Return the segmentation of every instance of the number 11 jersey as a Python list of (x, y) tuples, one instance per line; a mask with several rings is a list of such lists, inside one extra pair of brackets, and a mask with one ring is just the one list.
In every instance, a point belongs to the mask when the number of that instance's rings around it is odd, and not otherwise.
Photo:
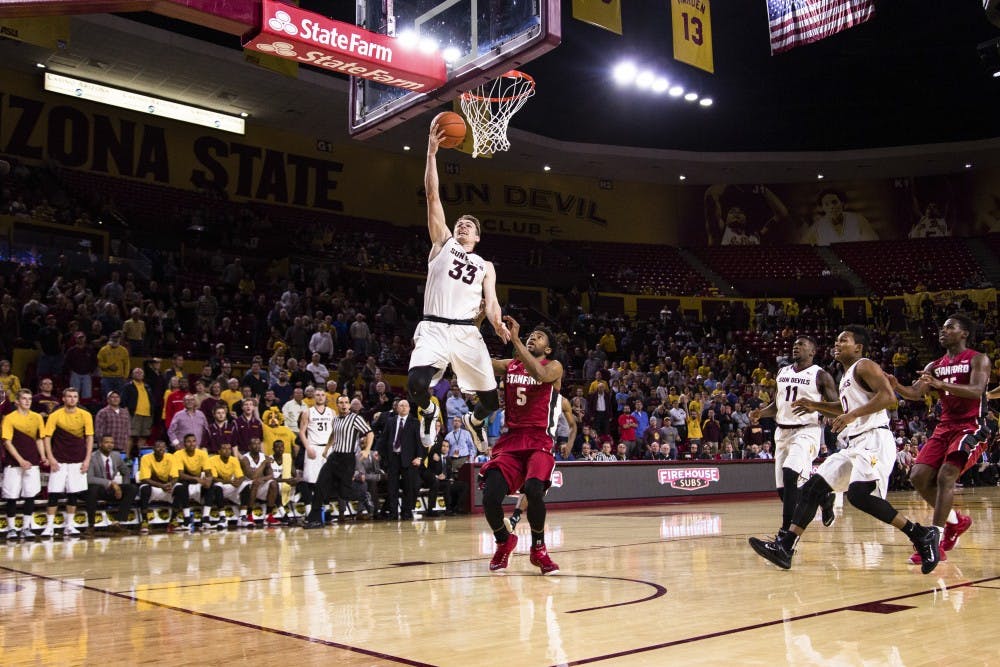
[(820, 367), (815, 364), (797, 372), (793, 364), (779, 369), (776, 379), (777, 386), (775, 398), (776, 410), (775, 420), (778, 425), (796, 426), (803, 425), (818, 425), (820, 418), (819, 413), (809, 413), (802, 415), (796, 415), (792, 407), (794, 401), (800, 399), (806, 399), (814, 401), (824, 401), (818, 386), (817, 377)]
[(476, 254), (466, 252), (453, 236), (447, 240), (435, 258), (429, 261), (425, 292), (423, 314), (451, 320), (471, 320), (478, 314), (483, 296), (482, 284), (486, 271), (486, 261)]

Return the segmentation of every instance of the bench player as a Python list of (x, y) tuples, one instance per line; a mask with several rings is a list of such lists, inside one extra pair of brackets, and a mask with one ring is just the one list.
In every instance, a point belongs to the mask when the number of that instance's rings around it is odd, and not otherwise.
[[(970, 464), (976, 464), (976, 453), (988, 435), (984, 421), (986, 406), (985, 392), (990, 373), (990, 362), (988, 356), (966, 347), (975, 325), (967, 316), (955, 313), (946, 319), (939, 332), (939, 341), (946, 351), (945, 355), (927, 365), (910, 387), (902, 386), (894, 376), (889, 378), (894, 390), (905, 400), (921, 400), (931, 388), (940, 394), (941, 417), (931, 436), (920, 450), (909, 476), (914, 487), (933, 509), (933, 525), (942, 529), (940, 560), (947, 560), (946, 552), (954, 548), (959, 538), (972, 524), (971, 517), (956, 512), (953, 508), (955, 483)], [(920, 553), (914, 553), (910, 558), (911, 563), (920, 564)]]
[[(831, 375), (813, 362), (816, 351), (816, 341), (807, 336), (798, 336), (792, 346), (792, 364), (779, 369), (776, 379), (777, 387), (774, 400), (766, 406), (750, 412), (750, 421), (756, 425), (762, 417), (775, 417), (777, 426), (774, 459), (777, 490), (783, 504), (781, 531), (788, 531), (798, 499), (799, 485), (807, 480), (823, 439), (822, 417), (814, 412), (796, 411), (792, 403), (800, 398), (818, 402), (837, 402), (837, 391)], [(822, 521), (825, 526), (831, 526), (835, 519), (833, 507), (834, 499), (832, 492), (821, 503)]]
[(508, 431), (496, 442), (492, 457), (480, 470), (484, 512), (498, 545), (489, 567), (494, 572), (505, 569), (519, 538), (509, 531), (504, 522), (503, 499), (512, 492), (522, 488), (527, 499), (527, 514), (531, 532), (530, 563), (539, 567), (543, 575), (555, 574), (559, 569), (549, 556), (544, 541), (545, 509), (544, 496), (555, 465), (553, 445), (561, 401), (559, 391), (563, 374), (562, 364), (550, 358), (556, 340), (548, 329), (541, 327), (534, 328), (524, 344), (519, 338), (519, 323), (511, 317), (504, 317), (514, 346), (515, 358), (492, 361), (493, 369), (504, 376), (505, 420)]
[(496, 294), (496, 277), (493, 265), (473, 252), (481, 237), (481, 224), (475, 217), (468, 215), (459, 216), (452, 231), (448, 229), (439, 191), (436, 154), (445, 133), (432, 126), (429, 136), (424, 180), (428, 215), (428, 229), (432, 245), (428, 258), (428, 270), (424, 294), (423, 316), (414, 333), (414, 347), (410, 359), (407, 384), (409, 396), (424, 420), (424, 431), (430, 430), (438, 410), (431, 401), (430, 388), (439, 381), (450, 363), (463, 392), (476, 393), (479, 399), (474, 411), (463, 416), (463, 421), (479, 451), (485, 451), (487, 444), (483, 423), (499, 406), (497, 387), (488, 350), (474, 321), (484, 300), (484, 313), (499, 337), (506, 342), (510, 340), (510, 333), (501, 318), (501, 311)]

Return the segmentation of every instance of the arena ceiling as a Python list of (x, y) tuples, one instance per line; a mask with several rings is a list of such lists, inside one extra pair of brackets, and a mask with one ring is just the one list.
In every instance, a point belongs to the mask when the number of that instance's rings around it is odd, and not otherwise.
[[(562, 46), (523, 68), (538, 79), (538, 93), (512, 122), (513, 151), (493, 159), (498, 167), (531, 171), (548, 162), (561, 173), (669, 183), (685, 173), (689, 182), (773, 182), (810, 179), (824, 171), (828, 179), (945, 173), (961, 169), (966, 162), (978, 167), (1000, 165), (1000, 133), (996, 129), (1000, 84), (979, 62), (976, 44), (1000, 36), (1000, 30), (984, 19), (981, 0), (879, 0), (873, 21), (823, 41), (773, 57), (769, 54), (764, 0), (713, 3), (716, 75), (708, 75), (671, 59), (668, 3), (650, 0), (623, 2), (623, 37), (571, 19), (568, 0), (564, 2)], [(347, 81), (304, 66), (295, 80), (245, 64), (237, 38), (146, 14), (74, 17), (70, 48), (55, 52), (11, 41), (0, 41), (0, 56), (7, 66), (33, 72), (37, 61), (56, 71), (222, 110), (250, 112), (252, 121), (280, 127), (314, 128), (318, 139), (347, 142)], [(652, 63), (689, 87), (711, 96), (716, 103), (707, 110), (669, 97), (620, 89), (611, 80), (612, 65), (625, 57)], [(393, 151), (424, 142), (426, 124), (418, 119), (369, 141), (376, 148)], [(326, 0), (302, 0), (302, 7), (353, 23), (354, 3)]]

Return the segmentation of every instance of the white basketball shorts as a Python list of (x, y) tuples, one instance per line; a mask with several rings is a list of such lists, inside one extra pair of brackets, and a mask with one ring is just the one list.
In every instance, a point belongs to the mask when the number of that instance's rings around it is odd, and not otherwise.
[(798, 473), (800, 486), (809, 476), (812, 463), (818, 453), (820, 443), (823, 433), (822, 427), (816, 426), (804, 426), (792, 429), (783, 428), (779, 426), (776, 431), (774, 460), (775, 464), (775, 475), (777, 488), (784, 487), (782, 468), (788, 468)]
[(885, 499), (888, 488), (888, 481), (896, 460), (896, 448), (894, 439), (889, 429), (877, 428), (861, 434), (848, 442), (848, 448), (840, 450), (826, 459), (819, 467), (817, 473), (823, 477), (835, 492), (846, 492), (852, 482), (877, 482), (876, 492)]
[(414, 348), (411, 354), (409, 368), (424, 366), (434, 366), (440, 370), (431, 381), (430, 386), (436, 385), (440, 381), (449, 363), (456, 376), (459, 388), (466, 393), (495, 390), (497, 386), (488, 349), (477, 327), (469, 325), (456, 325), (426, 321), (422, 321), (417, 325), (414, 335)]

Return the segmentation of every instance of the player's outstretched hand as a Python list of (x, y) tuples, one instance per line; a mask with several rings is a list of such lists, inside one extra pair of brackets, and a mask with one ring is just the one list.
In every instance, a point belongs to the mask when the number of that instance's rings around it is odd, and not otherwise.
[(494, 321), (493, 326), (496, 333), (505, 343), (509, 343), (511, 339), (512, 335), (506, 323), (500, 321), (495, 323)]
[(443, 128), (435, 125), (432, 121), (429, 133), (428, 142), (427, 154), (431, 156), (436, 154), (441, 142), (445, 137), (445, 133)]
[(508, 315), (502, 318), (502, 319), (506, 326), (508, 333), (510, 337), (519, 337), (519, 324), (512, 316)]

